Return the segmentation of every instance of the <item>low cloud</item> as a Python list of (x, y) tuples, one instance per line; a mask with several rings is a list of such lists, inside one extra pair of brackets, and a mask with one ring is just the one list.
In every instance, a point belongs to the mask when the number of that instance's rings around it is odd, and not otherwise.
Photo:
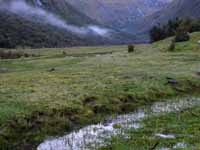
[(32, 6), (28, 4), (24, 1), (23, 0), (19, 0), (17, 1), (13, 1), (8, 3), (2, 2), (0, 3), (3, 3), (0, 8), (10, 12), (18, 15), (27, 19), (31, 21), (39, 21), (44, 23), (49, 24), (56, 27), (61, 28), (74, 33), (83, 35), (92, 34), (90, 33), (96, 34), (101, 36), (105, 36), (109, 33), (109, 29), (103, 28), (96, 25), (91, 25), (83, 26), (81, 27), (70, 24), (66, 21), (62, 19), (58, 16), (39, 7)]

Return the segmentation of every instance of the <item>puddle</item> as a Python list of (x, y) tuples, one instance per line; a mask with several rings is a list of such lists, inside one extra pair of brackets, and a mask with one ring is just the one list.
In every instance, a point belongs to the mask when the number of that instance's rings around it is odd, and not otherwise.
[(0, 68), (0, 73), (5, 73), (9, 72), (9, 69), (7, 68)]
[(172, 148), (169, 148), (163, 147), (158, 150), (166, 150), (179, 149), (187, 148), (189, 146), (187, 144), (183, 142), (178, 142), (180, 143), (176, 143)]
[(154, 135), (157, 137), (158, 137), (166, 139), (171, 139), (175, 138), (175, 135), (171, 134), (164, 134), (158, 133)]
[[(49, 139), (45, 141), (38, 146), (37, 150), (91, 150), (95, 149), (96, 146), (103, 145), (103, 143), (104, 139), (120, 133), (121, 134), (125, 134), (122, 129), (134, 128), (136, 129), (141, 127), (140, 123), (138, 122), (143, 118), (162, 113), (167, 113), (177, 111), (179, 111), (186, 108), (189, 108), (195, 105), (200, 105), (200, 99), (198, 98), (186, 98), (184, 99), (165, 102), (157, 102), (150, 106), (141, 107), (136, 111), (132, 113), (108, 118), (107, 120), (95, 125), (90, 125), (80, 129), (81, 130), (75, 131), (74, 131), (62, 137), (60, 137)], [(158, 133), (154, 135), (163, 138), (175, 138), (175, 135), (171, 134), (164, 134)], [(179, 144), (178, 147), (182, 144)]]
[(174, 149), (181, 148), (187, 148), (187, 144), (182, 142), (178, 143), (173, 146)]
[(170, 148), (161, 148), (158, 150), (170, 150)]

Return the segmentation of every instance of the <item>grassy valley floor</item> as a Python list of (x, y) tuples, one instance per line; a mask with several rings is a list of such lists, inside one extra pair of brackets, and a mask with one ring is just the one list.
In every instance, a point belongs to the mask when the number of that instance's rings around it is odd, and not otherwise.
[(178, 43), (175, 52), (170, 52), (167, 50), (170, 44), (170, 39), (152, 44), (136, 45), (135, 53), (127, 53), (127, 46), (82, 47), (61, 49), (25, 49), (26, 53), (33, 54), (39, 57), (33, 57), (8, 60), (0, 60), (0, 149), (34, 149), (37, 144), (49, 136), (60, 134), (85, 125), (91, 123), (97, 122), (109, 114), (130, 112), (139, 106), (154, 102), (164, 98), (195, 94), (199, 94), (200, 90), (200, 46), (197, 41), (200, 39), (200, 33), (193, 33), (190, 42)]

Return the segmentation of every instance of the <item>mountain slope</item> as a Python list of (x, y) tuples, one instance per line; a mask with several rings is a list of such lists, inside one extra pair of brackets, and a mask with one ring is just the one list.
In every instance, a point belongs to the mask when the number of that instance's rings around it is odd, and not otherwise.
[(95, 20), (113, 28), (122, 30), (120, 29), (126, 28), (127, 24), (129, 24), (142, 17), (149, 15), (158, 10), (162, 8), (167, 4), (173, 0), (142, 0), (144, 1), (138, 0), (115, 0), (111, 1), (105, 0), (67, 0), (69, 3), (79, 10), (80, 10), (88, 16)]
[(86, 44), (86, 41), (75, 35), (62, 29), (49, 25), (47, 26), (41, 23), (29, 21), (17, 15), (6, 12), (1, 10), (0, 13), (0, 18), (1, 22), (0, 27), (0, 47), (10, 48), (21, 47), (31, 47), (35, 48), (40, 47), (60, 47), (78, 45), (82, 45)]
[(18, 46), (41, 47), (59, 47), (79, 45), (89, 45), (111, 43), (113, 39), (107, 39), (106, 34), (108, 33), (108, 29), (99, 26), (99, 24), (81, 13), (75, 9), (64, 0), (60, 0), (58, 3), (56, 0), (5, 0), (0, 2), (0, 22), (1, 20), (0, 29), (0, 47), (8, 47), (13, 48)]
[[(172, 18), (179, 17), (188, 17), (199, 18), (200, 16), (199, 9), (200, 11), (200, 1), (198, 0), (191, 0), (193, 1), (185, 0), (176, 0), (163, 10), (161, 10), (163, 11), (155, 14), (160, 17), (156, 18), (158, 21), (162, 21), (162, 19), (166, 19), (168, 20)], [(161, 15), (158, 15), (159, 14)]]
[(150, 16), (143, 19), (145, 20), (142, 21), (146, 21), (153, 20), (152, 24), (155, 25), (153, 24), (160, 23), (164, 23), (169, 21), (167, 20), (173, 19), (177, 17), (186, 18), (188, 17), (193, 18), (200, 18), (200, 12), (199, 14), (200, 8), (200, 1), (198, 0), (194, 0), (190, 1), (186, 0), (176, 0), (173, 2), (164, 9), (158, 12), (157, 12)]
[(158, 23), (163, 24), (167, 22), (171, 19), (175, 19), (176, 17), (185, 18), (200, 18), (200, 12), (199, 14), (200, 8), (200, 0), (191, 0), (193, 1), (185, 0), (175, 0), (166, 7), (163, 9), (149, 16), (145, 17), (137, 22), (132, 24), (133, 27), (134, 25), (134, 32), (138, 34), (142, 38), (146, 40), (148, 39), (148, 33), (151, 28), (155, 25), (160, 24)]
[(63, 19), (68, 21), (67, 22), (71, 24), (78, 25), (82, 26), (88, 24), (97, 24), (97, 22), (96, 22), (90, 18), (80, 12), (68, 3), (67, 1), (63, 0), (58, 0), (60, 1), (54, 0), (26, 0), (26, 2), (27, 2), (33, 5), (33, 6), (42, 8), (48, 11), (53, 13), (53, 14), (57, 15)]

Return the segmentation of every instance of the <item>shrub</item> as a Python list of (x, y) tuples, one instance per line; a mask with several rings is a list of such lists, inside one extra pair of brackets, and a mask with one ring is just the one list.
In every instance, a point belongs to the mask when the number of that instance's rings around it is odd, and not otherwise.
[(174, 51), (176, 46), (175, 40), (174, 38), (171, 42), (171, 43), (168, 49), (170, 51)]
[(135, 46), (133, 45), (128, 45), (128, 52), (130, 53), (134, 52), (135, 48)]
[(158, 26), (154, 26), (150, 31), (150, 35), (151, 39), (152, 42), (161, 40), (165, 38), (165, 32), (161, 26), (159, 24)]
[(25, 53), (24, 52), (24, 57), (29, 57), (29, 54)]
[(64, 51), (62, 51), (62, 55), (65, 56), (66, 56), (66, 52)]
[(25, 53), (21, 51), (0, 51), (0, 59), (16, 59), (24, 56), (25, 57), (29, 57), (29, 54)]
[(190, 40), (190, 37), (188, 32), (186, 28), (182, 27), (178, 28), (176, 33), (175, 42), (182, 42)]
[[(191, 18), (183, 19), (177, 18), (173, 20), (169, 20), (167, 24), (162, 25), (160, 24), (156, 25), (150, 30), (150, 34), (151, 42), (159, 41), (171, 36), (177, 35), (177, 41), (185, 41), (189, 40), (189, 35), (187, 32), (192, 32), (200, 31), (200, 20), (190, 19)], [(180, 28), (184, 28), (184, 31), (188, 31), (186, 32), (180, 32)]]

